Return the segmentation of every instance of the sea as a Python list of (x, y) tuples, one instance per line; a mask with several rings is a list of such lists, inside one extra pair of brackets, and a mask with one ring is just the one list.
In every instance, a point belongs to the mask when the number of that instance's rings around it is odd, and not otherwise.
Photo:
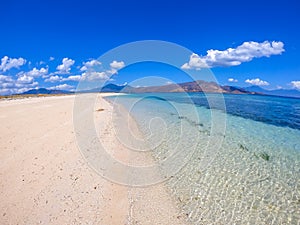
[(156, 162), (162, 164), (162, 180), (166, 185), (174, 199), (191, 224), (299, 224), (300, 218), (300, 99), (258, 95), (221, 94), (187, 93), (145, 93), (141, 94), (127, 94), (106, 98), (113, 103), (125, 107), (135, 120), (147, 143), (148, 148)]

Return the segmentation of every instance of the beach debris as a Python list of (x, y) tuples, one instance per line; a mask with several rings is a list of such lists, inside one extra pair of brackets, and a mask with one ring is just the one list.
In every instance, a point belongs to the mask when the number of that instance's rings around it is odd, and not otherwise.
[(100, 108), (96, 110), (97, 112), (104, 111), (104, 109), (102, 108)]

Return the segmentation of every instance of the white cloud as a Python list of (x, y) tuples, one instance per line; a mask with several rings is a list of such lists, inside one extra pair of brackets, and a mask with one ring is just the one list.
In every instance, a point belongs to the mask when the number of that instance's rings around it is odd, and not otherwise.
[(228, 78), (228, 81), (231, 82), (238, 82), (238, 80), (233, 78)]
[(67, 78), (63, 78), (62, 81), (79, 81), (81, 79), (81, 75), (73, 75), (69, 76)]
[(45, 79), (45, 82), (52, 82), (50, 83), (61, 81), (63, 78), (62, 77), (57, 75), (53, 75), (53, 76), (48, 77), (50, 78)]
[(262, 86), (267, 86), (270, 84), (266, 81), (261, 80), (258, 78), (254, 78), (256, 79), (246, 79), (245, 82), (253, 85)]
[(25, 59), (20, 57), (21, 58), (9, 58), (8, 56), (4, 56), (1, 60), (0, 70), (2, 70), (4, 72), (10, 70), (12, 68), (18, 68), (26, 63), (26, 60)]
[(46, 75), (48, 72), (48, 68), (40, 68), (42, 69), (33, 68), (31, 71), (27, 72), (24, 73), (27, 75), (33, 77), (38, 77)]
[(73, 66), (75, 62), (75, 61), (71, 59), (65, 58), (63, 58), (62, 63), (61, 65), (58, 65), (56, 69), (59, 70), (55, 73), (62, 74), (64, 73), (67, 74), (70, 72), (72, 64)]
[(110, 63), (110, 70), (107, 70), (106, 72), (108, 76), (112, 76), (113, 75), (118, 74), (118, 70), (123, 69), (121, 68), (125, 67), (125, 63), (122, 61), (119, 62), (114, 60), (114, 61)]
[(97, 60), (94, 59), (86, 62), (85, 61), (83, 68), (82, 66), (80, 70), (83, 71), (87, 71), (87, 70), (96, 66), (102, 65), (101, 64), (101, 62)]
[(6, 88), (1, 88), (0, 91), (0, 95), (7, 95), (11, 94), (10, 91), (12, 89)]
[(125, 65), (126, 64), (122, 61), (119, 62), (114, 60), (111, 64), (110, 62), (110, 66), (113, 70), (114, 69), (118, 70), (123, 68)]
[(182, 65), (181, 69), (194, 69), (198, 70), (202, 68), (223, 67), (235, 66), (239, 65), (244, 62), (248, 62), (255, 58), (265, 57), (269, 57), (272, 55), (278, 55), (285, 51), (283, 42), (279, 42), (273, 41), (274, 42), (265, 41), (261, 43), (251, 41), (249, 42), (245, 42), (241, 45), (236, 48), (229, 48), (223, 51), (217, 50), (208, 50), (207, 55), (203, 56), (198, 56), (200, 55), (193, 53), (190, 57), (190, 61)]
[(96, 71), (100, 68), (96, 68), (102, 63), (96, 60), (92, 60), (87, 62), (86, 62), (82, 68), (79, 70), (84, 71), (82, 74), (82, 79), (85, 80), (93, 81), (96, 80), (109, 80), (112, 75), (117, 74), (118, 70), (124, 67), (125, 65), (126, 64), (122, 61), (119, 62), (114, 60), (114, 61), (110, 63), (110, 68), (109, 70), (101, 71)]
[(190, 57), (190, 58), (189, 62), (182, 65), (181, 68), (184, 69), (193, 69), (200, 70), (202, 68), (209, 68), (209, 67), (206, 63), (204, 59), (198, 56), (200, 55), (193, 53)]
[(84, 72), (82, 75), (82, 79), (85, 80), (91, 81), (98, 80), (105, 80), (109, 79), (110, 75), (105, 72), (99, 72), (92, 71), (88, 72)]
[(31, 89), (37, 86), (38, 84), (39, 83), (35, 81), (31, 83), (21, 83), (17, 81), (17, 83), (15, 83), (15, 87), (19, 89), (16, 90), (17, 93), (23, 92), (22, 89), (22, 88), (25, 89), (23, 88)]
[(8, 95), (12, 94), (21, 93), (28, 90), (38, 86), (38, 82), (35, 82), (33, 78), (34, 77), (27, 76), (26, 74), (22, 74), (24, 75), (18, 77), (17, 80), (15, 80), (10, 76), (0, 75), (0, 94), (3, 95)]
[(33, 83), (34, 79), (34, 78), (25, 74), (23, 75), (18, 77), (17, 82), (17, 83), (28, 84)]
[(11, 76), (0, 75), (0, 90), (3, 89), (13, 88), (14, 86), (14, 81)]
[(291, 81), (291, 83), (292, 87), (300, 90), (300, 81)]
[(59, 85), (48, 88), (51, 90), (70, 90), (74, 88), (75, 87), (67, 84), (61, 84)]
[(11, 82), (12, 81), (12, 77), (10, 76), (0, 75), (0, 83), (7, 82)]
[(48, 72), (48, 68), (42, 68), (40, 69), (34, 68), (31, 70), (26, 72), (22, 71), (18, 73), (14, 79), (10, 76), (8, 76), (0, 75), (0, 89), (2, 89), (1, 94), (12, 94), (21, 93), (33, 88), (37, 87), (39, 84), (38, 82), (34, 80), (35, 78), (43, 76), (47, 74)]
[(55, 58), (51, 56), (49, 57), (49, 61), (51, 61), (55, 60)]
[(49, 78), (45, 79), (45, 82), (49, 82), (53, 83), (55, 82), (70, 81), (79, 81), (81, 79), (81, 75), (71, 75), (65, 78), (61, 76), (55, 75), (50, 76)]
[(22, 87), (18, 87), (17, 89), (14, 89), (14, 94), (17, 93), (15, 94), (20, 94), (27, 91), (31, 89), (35, 89), (38, 88), (38, 82), (35, 82), (31, 85), (26, 86)]

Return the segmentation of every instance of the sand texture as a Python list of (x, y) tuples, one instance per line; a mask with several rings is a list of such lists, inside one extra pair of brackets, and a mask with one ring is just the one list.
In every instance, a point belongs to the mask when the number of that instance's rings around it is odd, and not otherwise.
[[(163, 184), (139, 188), (135, 188), (114, 183), (102, 177), (90, 168), (78, 149), (73, 124), (73, 112), (74, 96), (57, 96), (53, 97), (32, 98), (12, 100), (4, 100), (0, 102), (0, 121), (1, 125), (0, 140), (0, 224), (145, 224), (185, 224), (186, 217), (182, 215)], [(95, 108), (104, 110), (95, 111), (95, 121), (102, 126), (96, 130), (109, 149), (113, 149), (112, 155), (124, 161), (134, 161), (136, 156), (132, 156), (118, 141), (116, 136), (112, 131), (112, 106), (99, 95)], [(133, 127), (137, 128), (133, 121)]]

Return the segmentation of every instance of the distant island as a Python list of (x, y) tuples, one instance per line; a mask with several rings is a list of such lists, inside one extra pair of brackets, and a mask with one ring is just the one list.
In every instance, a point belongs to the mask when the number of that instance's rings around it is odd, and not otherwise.
[(293, 89), (284, 89), (270, 90), (266, 90), (258, 86), (252, 86), (244, 88), (240, 87), (225, 85), (224, 86), (220, 85), (215, 82), (208, 82), (201, 80), (197, 80), (199, 81), (188, 82), (176, 84), (168, 84), (160, 86), (137, 87), (133, 87), (128, 85), (122, 85), (108, 84), (101, 88), (90, 90), (93, 92), (112, 92), (135, 93), (139, 93), (162, 92), (199, 92), (212, 93), (245, 94), (270, 95), (274, 96), (291, 97), (295, 97), (300, 98), (300, 91)]
[[(284, 89), (270, 90), (266, 90), (258, 86), (254, 86), (246, 87), (245, 88), (226, 85), (223, 86), (218, 84), (215, 82), (208, 82), (201, 80), (176, 84), (168, 84), (159, 86), (137, 87), (133, 87), (129, 85), (118, 85), (110, 83), (102, 87), (82, 91), (78, 91), (78, 93), (86, 93), (109, 92), (136, 93), (141, 93), (160, 92), (164, 93), (187, 92), (198, 92), (213, 93), (236, 94), (247, 94), (266, 95), (288, 97), (293, 97), (300, 98), (300, 91), (293, 89)], [(16, 95), (49, 95), (72, 94), (76, 92), (64, 90), (51, 90), (44, 88), (37, 89), (33, 89)]]

